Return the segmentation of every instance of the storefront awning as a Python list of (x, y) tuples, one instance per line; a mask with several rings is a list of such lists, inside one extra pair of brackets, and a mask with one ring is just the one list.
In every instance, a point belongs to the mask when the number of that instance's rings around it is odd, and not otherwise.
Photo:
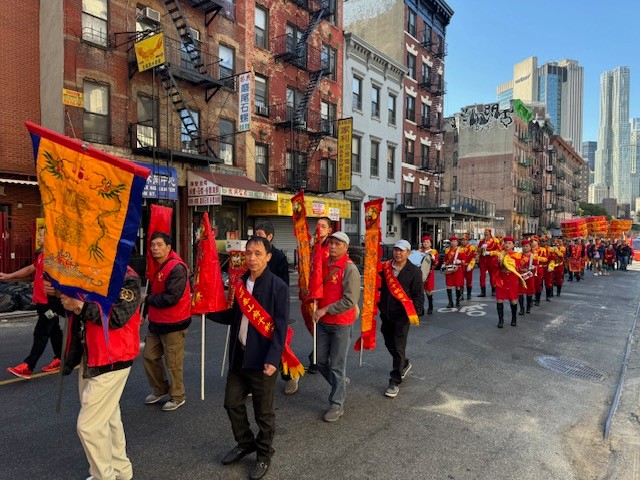
[[(326, 216), (335, 221), (342, 219), (351, 219), (351, 205), (349, 201), (324, 197), (305, 195), (305, 201), (306, 213), (308, 217), (319, 217)], [(266, 202), (260, 201), (252, 202), (247, 205), (247, 216), (292, 216), (292, 207), (291, 200), (293, 194), (277, 193), (277, 202)]]
[(35, 181), (23, 180), (12, 179), (6, 178), (0, 178), (0, 183), (16, 184), (23, 185), (37, 186), (39, 184)]
[(140, 162), (135, 162), (151, 170), (151, 174), (147, 180), (145, 187), (142, 193), (143, 198), (178, 200), (178, 175), (176, 169), (166, 165), (152, 164), (148, 164)]
[(262, 200), (270, 202), (275, 202), (278, 198), (278, 194), (267, 187), (244, 176), (218, 173), (195, 170), (188, 170), (188, 197), (199, 197), (209, 195), (213, 196), (218, 195), (240, 198), (251, 200)]

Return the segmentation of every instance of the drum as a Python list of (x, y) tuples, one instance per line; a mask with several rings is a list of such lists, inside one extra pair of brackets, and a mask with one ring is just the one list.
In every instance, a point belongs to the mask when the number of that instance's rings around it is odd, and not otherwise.
[(443, 265), (441, 270), (443, 274), (444, 274), (446, 275), (454, 272), (459, 268), (455, 265)]
[(533, 277), (533, 272), (531, 271), (527, 271), (521, 274), (522, 277), (525, 281)]

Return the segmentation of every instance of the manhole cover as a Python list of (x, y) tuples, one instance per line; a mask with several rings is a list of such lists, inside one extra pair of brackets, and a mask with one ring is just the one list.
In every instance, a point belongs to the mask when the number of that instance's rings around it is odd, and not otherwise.
[(596, 380), (601, 381), (606, 377), (605, 374), (591, 366), (577, 360), (553, 356), (538, 356), (535, 360), (543, 367), (556, 372), (572, 377), (590, 380)]

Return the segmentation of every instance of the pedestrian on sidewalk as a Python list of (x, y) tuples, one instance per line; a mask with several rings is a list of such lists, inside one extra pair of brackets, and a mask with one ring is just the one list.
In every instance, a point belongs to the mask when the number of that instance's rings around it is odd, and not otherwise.
[(62, 374), (68, 375), (80, 364), (78, 386), (81, 406), (77, 421), (77, 431), (89, 464), (90, 479), (101, 480), (110, 479), (129, 480), (133, 479), (133, 468), (126, 451), (126, 440), (121, 417), (120, 400), (134, 360), (138, 356), (140, 345), (140, 327), (141, 281), (133, 269), (128, 267), (119, 298), (110, 311), (108, 321), (108, 337), (105, 337), (100, 307), (96, 303), (83, 301), (64, 295), (60, 296), (62, 304), (67, 311), (73, 312), (69, 326), (71, 337)]
[(319, 302), (319, 307), (312, 319), (317, 322), (317, 355), (318, 369), (331, 387), (329, 398), (330, 407), (323, 416), (325, 422), (335, 422), (343, 415), (347, 384), (346, 365), (347, 355), (350, 345), (352, 326), (357, 316), (357, 309), (360, 296), (360, 273), (347, 254), (350, 240), (345, 232), (334, 232), (328, 239), (329, 257), (323, 290), (324, 297)]
[(42, 372), (57, 372), (60, 368), (60, 358), (62, 346), (62, 331), (59, 324), (59, 315), (65, 315), (58, 298), (53, 295), (54, 291), (49, 282), (44, 279), (44, 256), (42, 247), (44, 243), (45, 228), (41, 226), (38, 230), (37, 245), (41, 247), (36, 253), (36, 258), (35, 262), (12, 273), (0, 273), (0, 281), (14, 280), (34, 276), (33, 285), (33, 301), (36, 305), (36, 310), (38, 318), (33, 334), (33, 341), (30, 353), (23, 362), (13, 367), (6, 368), (8, 372), (18, 377), (30, 379), (38, 361), (44, 352), (49, 341), (54, 353), (54, 359), (42, 368)]
[(393, 259), (384, 263), (380, 274), (382, 278), (380, 294), (378, 305), (381, 321), (381, 331), (383, 335), (386, 347), (392, 357), (392, 369), (385, 395), (392, 398), (397, 396), (400, 385), (412, 366), (411, 362), (406, 357), (406, 344), (411, 323), (417, 324), (419, 316), (424, 314), (424, 294), (421, 269), (407, 260), (412, 250), (409, 242), (403, 239), (395, 243), (393, 250)]

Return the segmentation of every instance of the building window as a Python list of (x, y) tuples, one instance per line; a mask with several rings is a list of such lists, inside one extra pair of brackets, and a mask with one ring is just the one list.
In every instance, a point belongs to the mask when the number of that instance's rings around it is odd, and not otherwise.
[(135, 132), (135, 148), (139, 148), (153, 146), (157, 146), (157, 140), (158, 114), (158, 105), (157, 101), (150, 97), (139, 95), (137, 98), (137, 117), (138, 123)]
[(430, 107), (427, 103), (422, 103), (421, 106), (421, 118), (420, 125), (426, 128), (430, 128)]
[(428, 46), (430, 45), (431, 41), (431, 27), (425, 24), (424, 29), (422, 33), (422, 41), (423, 45)]
[(372, 97), (371, 110), (371, 116), (376, 118), (380, 118), (380, 88), (373, 86), (371, 93)]
[(416, 37), (416, 13), (410, 8), (408, 8), (407, 25), (407, 32), (414, 37)]
[(256, 143), (256, 154), (255, 156), (256, 172), (255, 174), (257, 182), (263, 184), (269, 184), (269, 149), (268, 145), (264, 144)]
[(393, 218), (394, 212), (394, 203), (392, 202), (386, 201), (387, 206), (386, 219), (387, 232), (392, 233), (396, 232), (395, 231)]
[(234, 165), (235, 163), (234, 155), (235, 137), (235, 122), (231, 121), (232, 120), (221, 119), (219, 123), (220, 127), (220, 157), (226, 165)]
[(412, 206), (414, 204), (413, 199), (413, 183), (408, 181), (404, 181), (404, 186), (403, 184), (404, 192), (404, 196), (403, 194), (404, 200), (403, 204)]
[(321, 104), (321, 132), (330, 136), (337, 137), (337, 122), (336, 118), (337, 114), (337, 109), (336, 105), (328, 102), (322, 101)]
[(259, 75), (255, 75), (255, 106), (256, 114), (264, 116), (269, 116), (268, 101), (268, 79)]
[(336, 186), (335, 182), (336, 178), (336, 166), (335, 162), (330, 159), (326, 157), (322, 157), (320, 164), (320, 188), (321, 192), (325, 193), (332, 192), (336, 191)]
[(361, 217), (360, 207), (361, 203), (357, 201), (351, 201), (351, 218), (344, 220), (344, 227), (343, 231), (349, 235), (350, 239), (350, 243), (353, 245), (358, 245), (361, 243), (360, 234), (360, 215)]
[(415, 122), (415, 98), (407, 94), (406, 99), (406, 112), (405, 116), (406, 120), (413, 122)]
[(420, 162), (421, 168), (426, 169), (430, 168), (429, 167), (430, 147), (429, 145), (422, 144), (421, 147), (421, 157)]
[(418, 191), (419, 197), (426, 197), (427, 195), (427, 185), (424, 184), (420, 184), (419, 187), (419, 193)]
[(438, 130), (440, 130), (442, 126), (442, 122), (441, 120), (442, 116), (441, 112), (436, 112), (435, 125)]
[(378, 178), (379, 172), (379, 142), (372, 140), (371, 143), (370, 167), (370, 175)]
[(82, 0), (82, 39), (88, 42), (105, 47), (108, 46), (108, 0)]
[(220, 44), (219, 47), (219, 62), (220, 74), (219, 78), (225, 78), (233, 76), (234, 72), (234, 50), (227, 46)]
[(424, 63), (422, 63), (422, 69), (421, 73), (422, 79), (422, 83), (429, 86), (430, 82), (431, 70), (428, 64)]
[(352, 136), (352, 172), (357, 173), (361, 172), (361, 137)]
[(353, 100), (352, 98), (353, 105), (353, 109), (358, 110), (362, 110), (362, 80), (359, 78), (354, 76), (352, 84), (352, 88)]
[(395, 146), (388, 146), (387, 151), (387, 180), (393, 180), (395, 175)]
[(295, 114), (298, 107), (302, 101), (303, 97), (303, 93), (301, 91), (287, 87), (286, 94), (286, 120), (290, 122), (293, 121), (299, 122), (300, 121), (305, 121), (306, 117), (306, 112), (301, 114), (301, 118), (293, 118), (296, 116)]
[[(200, 131), (199, 122), (199, 112), (194, 110), (185, 109), (180, 112), (180, 116), (182, 120), (181, 129), (181, 151), (188, 153), (199, 154), (195, 139), (200, 136), (199, 131)], [(184, 125), (184, 121), (186, 118), (188, 124), (193, 126), (189, 129)]]
[(456, 167), (458, 164), (458, 151), (454, 151), (452, 155), (452, 166)]
[(337, 67), (336, 63), (337, 55), (337, 50), (328, 45), (324, 44), (322, 46), (322, 55), (321, 59), (322, 63), (322, 68), (325, 72), (325, 73), (331, 80), (335, 81), (337, 77), (336, 78)]
[(443, 173), (444, 171), (445, 170), (441, 168), (440, 156), (441, 154), (440, 150), (436, 149), (435, 154), (435, 164), (437, 172), (438, 173)]
[(458, 181), (457, 176), (453, 176), (452, 185), (452, 191), (457, 191), (458, 187)]
[(286, 53), (293, 54), (292, 63), (299, 68), (306, 68), (307, 62), (307, 44), (303, 41), (305, 33), (303, 30), (294, 25), (287, 22), (286, 29)]
[(109, 85), (97, 83), (85, 80), (83, 84), (84, 107), (83, 118), (83, 139), (90, 142), (105, 144), (110, 144), (110, 122), (109, 95), (110, 97)]
[(189, 26), (189, 30), (193, 43), (186, 43), (183, 41), (181, 41), (181, 67), (187, 69), (198, 71), (196, 64), (193, 59), (195, 55), (197, 59), (197, 53), (193, 52), (199, 52), (201, 48), (201, 42), (199, 41), (200, 35), (199, 31), (190, 27)]
[(396, 125), (396, 101), (397, 99), (395, 95), (390, 94), (388, 100), (388, 123), (391, 125)]
[(234, 21), (236, 14), (236, 6), (234, 2), (236, 0), (221, 0), (223, 7), (220, 11), (222, 15), (230, 20)]
[(414, 141), (409, 139), (405, 139), (405, 163), (409, 164), (413, 164), (414, 162), (414, 149), (415, 143)]
[[(159, 28), (157, 23), (149, 19), (142, 16), (142, 9), (138, 8), (136, 12), (136, 33), (146, 32), (150, 34), (151, 32)], [(136, 40), (140, 40), (144, 37), (141, 35), (136, 36)]]
[(256, 5), (255, 10), (255, 44), (263, 48), (268, 48), (268, 10), (267, 10), (260, 6)]
[(408, 76), (413, 79), (416, 79), (416, 56), (410, 53), (407, 53), (407, 58)]

